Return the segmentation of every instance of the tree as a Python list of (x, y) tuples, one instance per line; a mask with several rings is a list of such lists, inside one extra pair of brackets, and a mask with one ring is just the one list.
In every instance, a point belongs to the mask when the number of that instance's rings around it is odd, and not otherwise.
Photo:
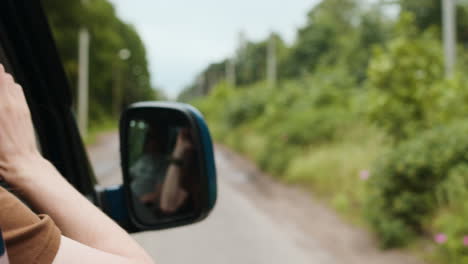
[(428, 116), (429, 110), (434, 107), (436, 93), (434, 84), (439, 80), (443, 79), (443, 66), (440, 40), (435, 37), (433, 31), (428, 30), (420, 34), (414, 24), (411, 13), (405, 13), (401, 17), (397, 27), (398, 37), (394, 38), (384, 47), (376, 48), (373, 53), (373, 57), (369, 65), (368, 72), (369, 97), (368, 101), (369, 115), (371, 120), (382, 127), (397, 140), (408, 139), (414, 132), (431, 127), (431, 123)]
[(284, 76), (291, 78), (297, 76), (313, 71), (320, 62), (324, 56), (328, 54), (328, 60), (334, 61), (337, 57), (332, 54), (338, 55), (340, 51), (340, 40), (345, 36), (349, 36), (349, 33), (354, 31), (354, 28), (357, 9), (357, 0), (326, 0), (314, 7), (308, 14), (307, 24), (298, 30), (298, 36), (296, 41), (292, 48), (290, 56), (280, 73)]
[[(133, 26), (123, 22), (118, 18), (112, 5), (108, 0), (90, 0), (87, 5), (83, 6), (80, 0), (61, 1), (57, 0), (43, 0), (43, 4), (49, 19), (60, 54), (72, 88), (73, 94), (76, 94), (78, 35), (79, 28), (83, 26), (88, 28), (91, 35), (90, 58), (90, 122), (94, 124), (109, 117), (125, 105), (140, 100), (153, 100), (157, 94), (150, 84), (150, 77), (144, 44)], [(132, 56), (125, 62), (120, 59), (118, 55), (121, 49), (128, 49)]]
[[(427, 0), (423, 1), (405, 0), (400, 0), (401, 12), (409, 12), (415, 15), (415, 22), (420, 31), (423, 31), (427, 29), (432, 26), (437, 26), (440, 30), (442, 22), (442, 9), (441, 0)], [(465, 0), (465, 2), (459, 1), (456, 9), (457, 15), (457, 32), (458, 40), (463, 43), (468, 43), (468, 5)]]
[(55, 0), (43, 0), (42, 4), (45, 10), (50, 23), (57, 47), (63, 63), (66, 72), (70, 80), (74, 80), (69, 84), (71, 85), (73, 94), (75, 94), (76, 88), (76, 83), (78, 68), (77, 58), (78, 42), (78, 30), (87, 18), (82, 14), (86, 14), (80, 0), (71, 0), (67, 1)]

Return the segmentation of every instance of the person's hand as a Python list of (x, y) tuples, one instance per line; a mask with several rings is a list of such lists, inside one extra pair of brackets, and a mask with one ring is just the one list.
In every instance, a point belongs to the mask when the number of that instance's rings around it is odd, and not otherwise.
[(165, 202), (161, 202), (160, 207), (161, 211), (168, 214), (176, 212), (177, 210), (183, 206), (188, 197), (188, 192), (183, 189), (179, 189), (175, 191), (178, 192), (169, 200)]
[(156, 192), (152, 192), (144, 194), (139, 197), (140, 202), (146, 205), (147, 204), (152, 204), (156, 202), (159, 196), (159, 193), (155, 191)]
[(0, 64), (0, 174), (9, 184), (16, 184), (19, 180), (18, 172), (25, 164), (29, 164), (33, 161), (41, 159), (36, 143), (33, 126), (31, 119), (31, 115), (21, 86), (16, 83), (11, 75), (5, 72), (4, 66)]

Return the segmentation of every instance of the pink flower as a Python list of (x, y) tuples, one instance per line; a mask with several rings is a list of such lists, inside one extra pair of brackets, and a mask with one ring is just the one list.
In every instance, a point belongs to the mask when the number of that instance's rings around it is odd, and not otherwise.
[(468, 236), (464, 236), (463, 239), (463, 245), (468, 247)]
[(367, 170), (362, 170), (359, 175), (360, 179), (364, 181), (369, 179), (370, 175), (370, 172)]
[[(442, 233), (439, 233), (434, 236), (434, 241), (438, 244), (442, 244), (446, 242), (447, 241), (447, 237), (446, 235)], [(467, 241), (468, 243), (468, 240)]]

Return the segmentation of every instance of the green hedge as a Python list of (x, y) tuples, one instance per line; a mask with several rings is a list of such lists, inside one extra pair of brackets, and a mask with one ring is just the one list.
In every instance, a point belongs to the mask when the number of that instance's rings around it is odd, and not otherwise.
[[(369, 184), (371, 194), (368, 199), (368, 217), (373, 227), (378, 234), (384, 247), (393, 247), (406, 245), (415, 235), (425, 233), (424, 223), (433, 216), (438, 208), (445, 206), (446, 201), (441, 193), (449, 194), (451, 192), (441, 191), (461, 186), (452, 186), (449, 181), (453, 169), (459, 166), (468, 164), (468, 122), (461, 121), (449, 126), (436, 128), (420, 134), (401, 144), (377, 162), (372, 171), (373, 176)], [(463, 177), (468, 178), (468, 174), (462, 174)], [(468, 186), (463, 186), (466, 190)]]

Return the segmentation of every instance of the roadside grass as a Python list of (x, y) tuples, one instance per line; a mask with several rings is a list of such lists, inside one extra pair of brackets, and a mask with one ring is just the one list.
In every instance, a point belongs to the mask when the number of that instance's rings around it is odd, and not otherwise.
[[(376, 129), (362, 124), (356, 124), (353, 128), (341, 134), (337, 140), (327, 143), (301, 146), (297, 152), (291, 152), (286, 149), (280, 152), (265, 154), (264, 148), (273, 141), (261, 133), (247, 125), (239, 127), (227, 134), (223, 135), (216, 134), (215, 138), (232, 149), (261, 165), (261, 162), (265, 155), (274, 156), (280, 159), (286, 158), (290, 160), (283, 171), (267, 170), (277, 179), (288, 184), (303, 186), (317, 197), (323, 200), (346, 218), (360, 225), (366, 225), (363, 215), (364, 200), (367, 196), (367, 178), (372, 177), (370, 170), (372, 162), (386, 151), (389, 145), (384, 134)], [(288, 153), (295, 153), (291, 158)]]
[(372, 176), (370, 170), (372, 162), (386, 151), (387, 147), (384, 136), (377, 131), (367, 127), (357, 127), (339, 140), (323, 145), (310, 147), (301, 155), (293, 160), (289, 166), (285, 174), (285, 180), (290, 183), (303, 185), (312, 191), (315, 195), (328, 201), (336, 210), (347, 215), (361, 214), (364, 200), (367, 196), (367, 180)]

